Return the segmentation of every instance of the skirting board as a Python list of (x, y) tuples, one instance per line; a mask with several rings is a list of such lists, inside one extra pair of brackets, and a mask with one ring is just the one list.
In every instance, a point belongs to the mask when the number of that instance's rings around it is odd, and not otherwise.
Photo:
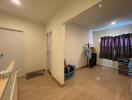
[[(118, 69), (110, 67), (108, 67), (97, 64), (96, 66), (103, 67), (115, 70), (119, 70)], [(75, 70), (81, 70), (79, 69), (87, 68), (87, 64), (86, 66), (79, 67)]]
[(86, 66), (82, 66), (77, 68), (75, 69), (78, 70), (88, 67)]
[(116, 68), (104, 66), (97, 64), (97, 66), (101, 67), (105, 67), (111, 69), (118, 70), (118, 68)]
[[(52, 74), (48, 71), (53, 79), (58, 83), (60, 87), (64, 87), (65, 85), (66, 84), (61, 84)], [(86, 66), (82, 66), (75, 69), (77, 70), (80, 70), (84, 68), (87, 68), (87, 64)], [(119, 70), (117, 69), (108, 67), (100, 65), (95, 65), (97, 66), (104, 67), (116, 70)]]
[(61, 84), (49, 71), (48, 72), (56, 83), (61, 87), (63, 88), (65, 84)]
[[(32, 72), (27, 72), (29, 73), (26, 73), (22, 76), (18, 76), (18, 78), (22, 78), (25, 77), (26, 79), (26, 74), (30, 73)], [(33, 72), (41, 72), (41, 71), (45, 72), (47, 70), (45, 69), (41, 69)]]
[[(52, 78), (57, 82), (60, 87), (64, 87), (65, 85), (66, 84), (61, 84), (52, 74), (48, 71)], [(82, 66), (77, 68), (75, 69), (78, 70), (88, 67), (86, 66)]]
[(63, 88), (65, 85), (66, 84), (61, 84), (57, 79), (52, 76), (53, 79), (57, 82), (59, 86)]

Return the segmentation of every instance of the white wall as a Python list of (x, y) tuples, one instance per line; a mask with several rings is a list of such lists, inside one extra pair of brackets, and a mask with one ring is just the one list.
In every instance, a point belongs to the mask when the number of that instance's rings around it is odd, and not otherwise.
[(114, 36), (123, 34), (132, 33), (132, 25), (129, 25), (121, 27), (113, 29), (112, 29), (101, 31), (93, 32), (94, 48), (95, 46), (98, 55), (97, 59), (97, 63), (100, 65), (113, 68), (117, 69), (118, 67), (118, 63), (115, 61), (108, 60), (104, 59), (101, 59), (99, 58), (100, 48), (101, 37), (108, 36)]
[(94, 44), (93, 43), (93, 31), (89, 30), (87, 31), (88, 37), (88, 41), (90, 45), (91, 43), (93, 47)]
[(72, 64), (76, 65), (77, 68), (81, 67), (86, 66), (86, 57), (84, 55), (84, 45), (87, 44), (88, 40), (88, 37), (87, 30), (86, 30), (83, 28), (75, 24), (67, 24), (66, 27), (66, 32), (65, 32), (66, 34), (65, 39), (66, 37), (65, 43), (66, 41), (65, 52), (65, 57), (67, 64)]
[(52, 18), (48, 22), (46, 26), (46, 32), (52, 31), (53, 35), (52, 33), (52, 64), (53, 72), (52, 74), (56, 80), (58, 80), (59, 83), (63, 85), (64, 83), (64, 66), (65, 50), (65, 27), (64, 22), (65, 22), (81, 13), (91, 7), (97, 3), (101, 1), (102, 0), (68, 0), (64, 7), (62, 8), (61, 8), (59, 12)]
[(0, 29), (0, 52), (2, 52), (4, 56), (0, 57), (0, 71), (1, 69), (3, 70), (7, 69), (8, 66), (11, 61), (14, 60), (17, 62), (17, 63), (14, 65), (18, 67), (18, 71), (20, 76), (24, 74), (23, 73), (26, 71), (22, 68), (25, 68), (23, 67), (24, 61), (24, 49), (23, 51), (24, 45), (23, 36), (23, 32), (18, 32), (14, 31), (4, 30)]
[(24, 56), (25, 58), (24, 69), (25, 67), (25, 72), (29, 72), (45, 68), (47, 66), (46, 61), (46, 41), (45, 26), (42, 24), (35, 22), (23, 19), (10, 15), (4, 13), (0, 13), (0, 27), (3, 27), (15, 29), (22, 30), (24, 31), (23, 36), (24, 34), (24, 48), (23, 48), (25, 52)]

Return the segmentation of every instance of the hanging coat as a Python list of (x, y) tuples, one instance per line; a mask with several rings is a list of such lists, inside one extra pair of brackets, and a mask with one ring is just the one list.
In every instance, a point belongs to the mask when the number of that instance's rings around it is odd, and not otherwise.
[(86, 57), (88, 57), (90, 60), (92, 56), (92, 52), (90, 46), (89, 48), (85, 48), (84, 52)]

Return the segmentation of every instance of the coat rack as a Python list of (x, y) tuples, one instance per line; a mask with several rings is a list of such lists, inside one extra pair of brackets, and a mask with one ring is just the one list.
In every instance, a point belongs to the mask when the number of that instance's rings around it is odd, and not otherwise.
[[(90, 60), (88, 56), (87, 57), (87, 67), (89, 67), (89, 60)], [(88, 41), (88, 48), (90, 48), (90, 45)], [(88, 53), (89, 55), (89, 50)]]
[[(90, 60), (87, 54), (87, 67), (89, 67), (89, 60)], [(93, 44), (89, 44), (89, 41), (87, 45), (86, 43), (88, 49), (92, 46), (89, 46)], [(89, 49), (87, 53), (89, 54)]]

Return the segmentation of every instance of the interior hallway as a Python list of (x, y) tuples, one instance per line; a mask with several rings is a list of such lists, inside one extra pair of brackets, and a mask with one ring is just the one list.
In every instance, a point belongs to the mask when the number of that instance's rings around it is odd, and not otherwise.
[(23, 78), (19, 79), (19, 100), (130, 100), (130, 96), (131, 92), (130, 87), (131, 80), (129, 77), (123, 76), (118, 74), (117, 70), (109, 69), (101, 67), (97, 67), (92, 69), (86, 68), (79, 70), (76, 71), (75, 76), (71, 79), (66, 81), (66, 85), (62, 88), (50, 77), (48, 73), (45, 73), (44, 76), (37, 77), (30, 80), (26, 80)]

